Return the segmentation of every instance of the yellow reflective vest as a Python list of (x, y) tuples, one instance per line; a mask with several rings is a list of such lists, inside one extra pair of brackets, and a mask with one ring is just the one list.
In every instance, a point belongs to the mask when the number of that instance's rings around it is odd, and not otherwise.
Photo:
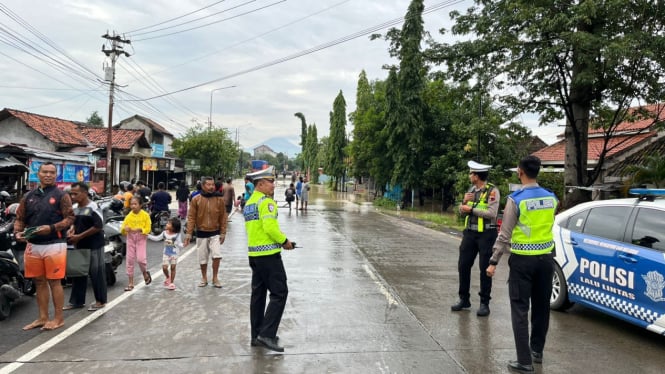
[(280, 231), (277, 219), (278, 215), (277, 210), (277, 204), (273, 199), (259, 191), (254, 191), (250, 198), (247, 202), (243, 211), (248, 239), (248, 256), (253, 257), (266, 256), (282, 252), (282, 244), (286, 242), (287, 236)]
[(532, 187), (523, 189), (514, 193), (510, 196), (514, 201), (518, 210), (518, 221), (513, 230), (511, 240), (511, 253), (522, 255), (541, 255), (551, 253), (554, 248), (552, 229), (558, 201), (554, 193), (540, 187)]

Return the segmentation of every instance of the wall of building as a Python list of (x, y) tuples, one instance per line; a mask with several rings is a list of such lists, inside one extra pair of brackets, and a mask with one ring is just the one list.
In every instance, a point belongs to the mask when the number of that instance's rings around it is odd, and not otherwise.
[(21, 121), (16, 118), (11, 117), (0, 122), (0, 130), (2, 133), (1, 141), (9, 143), (24, 144), (34, 148), (37, 148), (49, 151), (56, 151), (56, 146), (42, 135), (26, 125)]

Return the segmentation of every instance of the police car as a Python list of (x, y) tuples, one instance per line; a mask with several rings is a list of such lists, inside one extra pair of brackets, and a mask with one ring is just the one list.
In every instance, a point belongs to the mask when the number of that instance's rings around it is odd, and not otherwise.
[(555, 267), (551, 305), (551, 309), (564, 310), (576, 303), (595, 309), (665, 336), (665, 189), (633, 189), (629, 192), (640, 197), (583, 203), (557, 215), (553, 229), (555, 244)]

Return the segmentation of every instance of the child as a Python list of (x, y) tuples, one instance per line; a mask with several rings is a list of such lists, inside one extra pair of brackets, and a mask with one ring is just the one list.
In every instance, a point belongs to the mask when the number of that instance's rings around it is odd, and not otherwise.
[[(151, 235), (148, 235), (148, 239), (155, 241), (159, 241), (164, 240), (164, 245), (162, 269), (165, 276), (164, 286), (170, 290), (175, 290), (176, 288), (174, 281), (176, 273), (176, 266), (179, 252), (184, 247), (180, 236), (181, 230), (181, 224), (180, 219), (176, 217), (171, 217), (167, 223), (164, 231), (160, 234), (155, 236)], [(169, 273), (169, 264), (170, 266), (170, 276)]]
[(295, 190), (294, 185), (292, 182), (287, 189), (285, 191), (285, 199), (289, 208), (290, 211), (291, 209), (291, 204), (295, 199)]
[(126, 262), (126, 267), (128, 278), (128, 285), (124, 291), (131, 291), (134, 287), (134, 263), (137, 261), (144, 277), (145, 284), (148, 285), (153, 281), (147, 267), (146, 255), (147, 237), (151, 230), (151, 222), (149, 214), (141, 208), (141, 197), (135, 196), (131, 198), (130, 205), (131, 210), (125, 218), (121, 226), (121, 234), (127, 235)]

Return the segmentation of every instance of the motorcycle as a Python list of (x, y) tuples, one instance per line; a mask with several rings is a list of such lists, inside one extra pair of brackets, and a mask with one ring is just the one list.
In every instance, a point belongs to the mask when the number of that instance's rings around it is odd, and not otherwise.
[(108, 286), (113, 286), (116, 282), (116, 270), (121, 263), (122, 265), (123, 257), (126, 253), (126, 238), (119, 232), (124, 218), (122, 212), (124, 205), (122, 201), (115, 199), (104, 199), (99, 205), (102, 211), (104, 226), (103, 230), (106, 244), (104, 248), (104, 252), (106, 273), (106, 281)]
[(7, 200), (12, 196), (7, 192), (3, 190), (1, 191), (0, 192), (0, 222), (4, 222), (7, 218), (6, 211), (6, 204)]
[(170, 211), (160, 211), (152, 214), (151, 217), (152, 226), (151, 228), (153, 235), (157, 235), (161, 234), (164, 230), (170, 218)]
[(0, 226), (0, 320), (4, 320), (10, 315), (11, 307), (11, 303), (16, 301), (23, 295), (31, 296), (35, 294), (36, 288), (32, 280), (25, 278), (22, 258), (25, 250), (25, 244), (17, 242), (14, 236), (13, 231), (14, 222), (16, 218), (16, 210), (19, 205), (15, 203), (9, 206), (6, 210), (5, 214), (6, 220)]

